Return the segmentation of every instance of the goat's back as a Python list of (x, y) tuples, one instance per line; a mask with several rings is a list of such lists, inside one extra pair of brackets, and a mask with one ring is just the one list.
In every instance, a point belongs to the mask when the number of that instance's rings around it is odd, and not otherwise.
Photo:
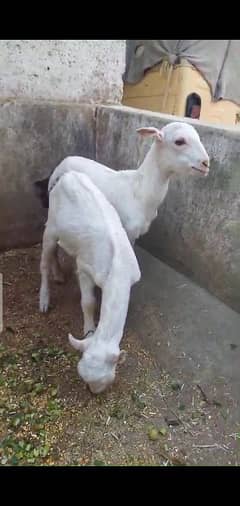
[(69, 171), (62, 176), (50, 193), (49, 204), (49, 219), (55, 226), (59, 239), (59, 243), (70, 255), (77, 256), (79, 252), (82, 261), (94, 264), (96, 266), (111, 266), (113, 261), (118, 265), (120, 269), (124, 267), (125, 271), (129, 270), (130, 276), (135, 283), (139, 278), (139, 267), (134, 253), (116, 210), (108, 201), (102, 192), (93, 184), (89, 177), (84, 174), (73, 171)]
[(91, 179), (93, 178), (100, 181), (101, 180), (103, 185), (106, 177), (109, 183), (109, 177), (114, 177), (116, 173), (114, 170), (94, 160), (88, 158), (77, 156), (69, 156), (60, 162), (60, 163), (55, 169), (49, 179), (48, 188), (49, 192), (54, 186), (57, 182), (65, 173), (74, 171), (78, 173), (82, 173), (88, 175)]

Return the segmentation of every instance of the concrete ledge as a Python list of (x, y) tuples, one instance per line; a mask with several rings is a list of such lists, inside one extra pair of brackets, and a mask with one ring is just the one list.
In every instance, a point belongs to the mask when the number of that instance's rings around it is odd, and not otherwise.
[[(240, 183), (240, 131), (217, 127), (201, 123), (195, 120), (186, 120), (196, 127), (211, 158), (211, 169), (209, 177), (205, 179), (193, 177), (182, 180), (177, 179), (171, 181), (168, 194), (159, 211), (159, 215), (152, 225), (151, 230), (141, 239), (140, 244), (151, 253), (189, 276), (235, 309), (240, 310), (240, 201), (239, 197)], [(171, 121), (182, 121), (181, 118), (118, 106), (98, 106), (97, 111), (97, 143), (96, 152), (97, 160), (116, 169), (127, 169), (136, 168), (142, 160), (150, 146), (151, 141), (140, 139), (136, 132), (137, 127), (153, 125), (160, 128)]]
[(81, 154), (88, 157), (95, 158), (95, 106), (61, 103), (26, 101), (20, 101), (8, 100), (0, 103), (0, 249), (10, 248), (31, 245), (40, 240), (45, 216), (43, 211), (33, 192), (32, 183), (49, 175), (60, 161), (67, 155)]

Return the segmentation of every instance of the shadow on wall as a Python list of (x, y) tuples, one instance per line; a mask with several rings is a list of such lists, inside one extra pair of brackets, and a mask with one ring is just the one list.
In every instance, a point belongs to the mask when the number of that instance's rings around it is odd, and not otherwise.
[[(41, 180), (47, 177), (64, 157), (70, 155), (80, 155), (95, 158), (96, 134), (95, 106), (84, 104), (72, 104), (52, 102), (29, 101), (9, 101), (0, 108), (0, 250), (31, 245), (41, 240), (46, 213), (33, 191), (33, 182)], [(43, 202), (43, 207), (47, 208), (47, 202)]]

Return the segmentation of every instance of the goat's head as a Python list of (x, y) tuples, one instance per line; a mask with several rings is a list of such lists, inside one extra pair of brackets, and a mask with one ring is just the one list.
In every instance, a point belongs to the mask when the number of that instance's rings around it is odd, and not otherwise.
[(102, 341), (97, 341), (93, 336), (80, 340), (76, 339), (69, 333), (69, 342), (74, 348), (82, 353), (82, 356), (77, 366), (78, 374), (88, 386), (91, 392), (95, 394), (98, 394), (102, 392), (114, 382), (115, 378), (117, 364), (123, 363), (126, 357), (126, 353), (124, 350), (120, 350), (116, 343), (106, 343)]
[(209, 157), (203, 145), (197, 132), (193, 126), (189, 124), (181, 122), (174, 122), (166, 125), (160, 130), (154, 127), (139, 128), (137, 131), (140, 135), (147, 137), (152, 136), (156, 142), (156, 155), (159, 160), (161, 167), (166, 169), (169, 173), (169, 174), (174, 173), (179, 175), (192, 173), (207, 176), (209, 172)]

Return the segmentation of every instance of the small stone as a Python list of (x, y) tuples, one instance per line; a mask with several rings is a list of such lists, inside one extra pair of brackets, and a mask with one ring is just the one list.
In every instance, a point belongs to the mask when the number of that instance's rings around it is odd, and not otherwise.
[(149, 439), (153, 441), (157, 440), (159, 436), (158, 430), (155, 428), (151, 428), (150, 430), (149, 428), (148, 435)]

